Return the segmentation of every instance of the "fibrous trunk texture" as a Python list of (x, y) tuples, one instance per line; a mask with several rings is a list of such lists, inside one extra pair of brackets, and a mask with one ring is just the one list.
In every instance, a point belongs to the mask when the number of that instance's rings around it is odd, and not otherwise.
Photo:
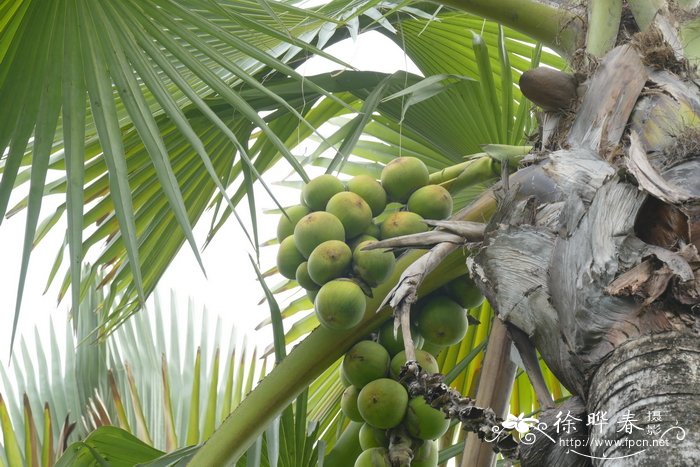
[(547, 136), (530, 166), (511, 177), (510, 187), (501, 190), (499, 208), (486, 229), (482, 247), (468, 265), (500, 318), (520, 336), (518, 350), (535, 347), (552, 371), (575, 395), (569, 402), (540, 414), (540, 424), (521, 440), (520, 456), (523, 466), (623, 466), (700, 465), (700, 261), (700, 91), (691, 74), (680, 65), (673, 73), (651, 62), (644, 49), (630, 44), (615, 48), (602, 59), (583, 87), (584, 94), (573, 117), (560, 116), (558, 129)]
[(682, 466), (700, 465), (700, 347), (700, 340), (697, 336), (673, 332), (647, 336), (627, 342), (615, 350), (597, 371), (589, 390), (588, 413), (597, 415), (599, 424), (589, 430), (590, 448), (591, 455), (598, 459), (608, 459), (605, 465), (612, 466), (634, 465), (644, 467), (653, 467), (672, 464)]

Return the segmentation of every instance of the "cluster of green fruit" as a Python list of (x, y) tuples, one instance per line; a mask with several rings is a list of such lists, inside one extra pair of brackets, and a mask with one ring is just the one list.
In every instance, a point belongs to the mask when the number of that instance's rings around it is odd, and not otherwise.
[[(363, 340), (351, 348), (344, 358), (340, 370), (340, 379), (346, 387), (341, 400), (342, 411), (351, 420), (364, 423), (360, 430), (359, 442), (363, 452), (356, 460), (355, 467), (391, 467), (388, 455), (389, 439), (386, 431), (401, 425), (412, 439), (413, 458), (412, 467), (436, 467), (438, 456), (437, 439), (446, 432), (450, 424), (442, 412), (429, 406), (423, 397), (410, 398), (404, 386), (398, 382), (400, 372), (406, 361), (406, 356), (401, 328), (394, 332), (394, 322), (393, 318), (381, 325), (375, 340)], [(414, 306), (411, 334), (416, 350), (416, 360), (423, 370), (430, 373), (440, 372), (435, 356), (445, 347), (457, 343), (463, 339), (468, 327), (466, 308), (476, 307), (485, 299), (469, 276), (461, 276), (449, 282), (443, 287), (427, 295)]]
[[(423, 397), (410, 398), (404, 386), (398, 382), (399, 374), (406, 360), (401, 329), (394, 335), (393, 319), (385, 323), (379, 330), (377, 341), (367, 340), (358, 342), (344, 357), (341, 368), (341, 381), (347, 386), (341, 400), (342, 411), (351, 420), (364, 423), (360, 430), (359, 440), (363, 453), (356, 459), (355, 467), (376, 466), (390, 466), (388, 455), (389, 440), (387, 430), (403, 425), (405, 431), (413, 440), (414, 459), (410, 465), (414, 467), (433, 467), (437, 465), (438, 446), (435, 440), (446, 432), (450, 424), (442, 412), (429, 406)], [(434, 356), (426, 351), (417, 349), (416, 360), (424, 370), (433, 373), (439, 372), (438, 364)], [(417, 329), (411, 331), (415, 342), (420, 347), (425, 340)]]
[[(278, 270), (284, 277), (297, 280), (314, 302), (316, 314), (321, 324), (333, 330), (349, 329), (360, 323), (366, 307), (366, 291), (388, 280), (394, 270), (395, 256), (387, 250), (363, 250), (368, 244), (389, 238), (427, 231), (424, 219), (444, 219), (450, 216), (452, 209), (452, 199), (448, 191), (439, 185), (429, 185), (429, 173), (424, 163), (417, 158), (400, 157), (387, 164), (381, 174), (381, 183), (368, 175), (359, 175), (344, 183), (332, 175), (323, 175), (312, 180), (303, 187), (301, 204), (286, 209), (278, 224), (277, 237), (280, 244), (277, 257)], [(403, 203), (400, 207), (395, 204), (387, 209), (388, 203)]]

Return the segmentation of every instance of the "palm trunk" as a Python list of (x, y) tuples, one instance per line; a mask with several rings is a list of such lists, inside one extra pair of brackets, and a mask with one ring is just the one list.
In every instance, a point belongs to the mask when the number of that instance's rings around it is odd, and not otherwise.
[(671, 332), (657, 335), (649, 335), (627, 342), (613, 352), (592, 378), (588, 402), (588, 414), (607, 414), (608, 422), (589, 430), (590, 453), (602, 465), (625, 465), (648, 466), (679, 465), (688, 466), (700, 464), (700, 341), (696, 335), (679, 332)]
[[(637, 38), (641, 45), (617, 47), (605, 56), (586, 85), (587, 91), (570, 124), (563, 118), (555, 134), (542, 142), (542, 159), (528, 170), (549, 178), (556, 189), (531, 192), (508, 190), (487, 231), (487, 237), (471, 269), (481, 280), (482, 289), (501, 319), (525, 332), (555, 374), (582, 402), (574, 412), (563, 408), (542, 415), (549, 425), (522, 442), (535, 444), (520, 451), (523, 465), (572, 465), (631, 466), (697, 465), (700, 460), (700, 329), (697, 308), (700, 303), (699, 205), (700, 197), (700, 152), (696, 150), (699, 132), (689, 119), (700, 116), (700, 93), (682, 62), (677, 60), (662, 31), (655, 30)], [(675, 73), (657, 70), (660, 64), (644, 41), (655, 43), (654, 55), (661, 49)], [(544, 82), (539, 91), (548, 92)]]

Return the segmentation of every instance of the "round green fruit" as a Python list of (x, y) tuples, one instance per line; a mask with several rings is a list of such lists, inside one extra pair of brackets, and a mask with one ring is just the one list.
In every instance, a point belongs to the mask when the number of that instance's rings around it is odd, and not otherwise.
[(296, 279), (300, 286), (307, 290), (319, 290), (320, 286), (313, 281), (310, 276), (308, 272), (308, 263), (303, 261), (298, 267), (295, 274)]
[(451, 345), (460, 341), (466, 333), (468, 324), (466, 312), (458, 303), (448, 297), (441, 295), (429, 296), (420, 304), (417, 315), (417, 326), (419, 331), (426, 341), (439, 345)]
[(344, 227), (338, 218), (331, 214), (323, 211), (318, 212), (313, 212), (305, 216), (296, 224), (293, 237), (297, 248), (306, 259), (317, 246), (326, 241), (331, 240), (345, 241), (345, 235)]
[(340, 279), (331, 281), (323, 285), (317, 293), (314, 303), (316, 316), (321, 324), (327, 328), (334, 330), (347, 330), (357, 325), (361, 321), (365, 311), (366, 305), (366, 298), (361, 288), (353, 281)]
[(392, 467), (388, 454), (388, 450), (385, 448), (372, 448), (362, 452), (357, 458), (354, 464), (354, 467)]
[(435, 357), (437, 357), (441, 351), (447, 347), (448, 346), (434, 344), (426, 341), (423, 338), (423, 344), (421, 348), (421, 350), (425, 351), (434, 356)]
[(364, 235), (370, 236), (376, 239), (379, 238), (380, 234), (381, 234), (380, 227), (379, 225), (373, 222), (363, 231), (363, 235)]
[(354, 273), (370, 286), (374, 287), (388, 280), (394, 270), (395, 262), (395, 258), (392, 252), (386, 249), (368, 250), (362, 248), (377, 241), (370, 241), (361, 242), (354, 250), (352, 257), (352, 268)]
[(277, 254), (277, 266), (280, 274), (289, 279), (296, 279), (296, 271), (300, 264), (306, 260), (298, 249), (297, 249), (294, 238), (290, 236), (284, 239), (280, 244)]
[(376, 180), (370, 176), (366, 175), (358, 175), (347, 182), (348, 191), (352, 192), (360, 196), (369, 206), (372, 213), (372, 217), (375, 217), (381, 213), (386, 206), (387, 200), (387, 195), (381, 184)]
[(416, 213), (405, 211), (401, 211), (390, 214), (380, 226), (380, 235), (382, 239), (387, 239), (412, 234), (424, 232), (428, 231), (428, 226), (423, 222), (423, 218)]
[(389, 444), (389, 438), (386, 431), (372, 426), (366, 423), (364, 423), (359, 431), (359, 442), (363, 451), (371, 448), (380, 447), (388, 448)]
[(347, 378), (343, 369), (343, 368), (342, 364), (338, 366), (339, 375), (339, 379), (344, 388), (351, 386), (351, 384)]
[(297, 205), (285, 209), (286, 217), (283, 213), (277, 225), (277, 238), (280, 243), (283, 240), (294, 233), (294, 229), (299, 220), (311, 212), (308, 207), (301, 205)]
[[(394, 334), (394, 319), (392, 318), (382, 325), (379, 330), (378, 343), (385, 347), (392, 357), (404, 350), (403, 334), (401, 325)], [(411, 334), (415, 348), (421, 348), (423, 341), (422, 337), (412, 325), (411, 328)]]
[[(423, 370), (429, 373), (439, 373), (439, 365), (433, 356), (429, 353), (423, 350), (416, 350), (416, 361)], [(406, 355), (405, 351), (401, 351), (392, 358), (390, 365), (390, 373), (392, 377), (398, 379), (400, 372), (406, 361)]]
[(403, 203), (406, 203), (411, 194), (418, 189), (428, 184), (429, 174), (427, 167), (420, 159), (412, 157), (400, 157), (393, 160), (386, 165), (382, 171), (381, 176), (381, 182), (390, 199)]
[(450, 194), (446, 189), (439, 185), (427, 185), (416, 190), (410, 197), (407, 203), (407, 209), (418, 214), (425, 219), (430, 219), (439, 220), (446, 219), (452, 214), (453, 204), (453, 200)]
[(329, 240), (319, 245), (313, 250), (308, 259), (308, 272), (311, 279), (318, 285), (322, 285), (333, 279), (344, 276), (349, 270), (352, 260), (352, 253), (348, 245), (341, 241), (337, 240)]
[(312, 303), (313, 304), (314, 303), (319, 290), (315, 290), (307, 289), (306, 292), (306, 294), (309, 299)]
[(370, 382), (363, 387), (359, 394), (357, 403), (359, 411), (366, 423), (371, 425), (376, 428), (384, 429), (388, 429), (400, 424), (405, 415), (408, 402), (408, 394), (405, 388), (399, 383), (391, 379), (385, 378), (381, 378)]
[(353, 254), (355, 250), (359, 244), (368, 241), (378, 241), (377, 237), (371, 236), (367, 234), (362, 234), (358, 236), (349, 241), (348, 240), (348, 245), (353, 252)]
[(326, 211), (336, 216), (344, 226), (346, 237), (351, 238), (361, 234), (372, 222), (372, 213), (368, 204), (357, 194), (350, 192), (341, 192), (334, 195), (328, 202), (326, 206)]
[(348, 418), (353, 421), (362, 422), (363, 419), (358, 409), (357, 402), (359, 391), (355, 386), (350, 386), (345, 389), (342, 395), (341, 402), (341, 409), (344, 414)]
[(482, 304), (484, 297), (483, 295), (475, 283), (467, 274), (456, 278), (446, 284), (445, 289), (448, 295), (464, 308), (468, 309), (476, 307)]
[(409, 401), (406, 415), (403, 422), (412, 437), (425, 440), (435, 440), (444, 434), (448, 429), (450, 425), (450, 420), (445, 417), (444, 413), (428, 405), (423, 396), (419, 396)]
[(425, 441), (422, 445), (414, 450), (414, 457), (411, 463), (411, 467), (437, 467), (438, 465), (439, 452), (438, 448), (437, 441)]
[(312, 180), (303, 187), (302, 192), (302, 198), (305, 205), (309, 207), (312, 211), (323, 211), (331, 197), (337, 193), (344, 191), (345, 187), (341, 181), (334, 176), (328, 174), (324, 174)]
[(376, 342), (365, 340), (357, 343), (347, 352), (342, 363), (343, 369), (347, 378), (353, 385), (361, 388), (371, 381), (385, 377), (388, 372), (391, 359), (385, 348)]

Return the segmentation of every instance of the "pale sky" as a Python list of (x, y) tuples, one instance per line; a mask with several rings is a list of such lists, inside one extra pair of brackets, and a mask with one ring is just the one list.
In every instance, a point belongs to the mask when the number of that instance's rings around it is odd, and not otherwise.
[[(224, 331), (230, 329), (234, 323), (238, 332), (246, 333), (256, 342), (265, 345), (272, 341), (271, 327), (267, 327), (255, 333), (254, 327), (268, 316), (268, 307), (256, 305), (264, 295), (247, 256), (255, 253), (235, 220), (231, 218), (201, 255), (209, 278), (203, 276), (188, 245), (184, 246), (162, 279), (157, 290), (166, 300), (171, 289), (176, 292), (181, 310), (186, 310), (187, 301), (191, 296), (198, 312), (207, 306), (212, 327), (217, 316), (221, 317)], [(66, 318), (68, 305), (66, 300), (57, 306), (56, 299), (59, 279), (47, 294), (43, 294), (47, 278), (65, 231), (65, 219), (36, 248), (31, 259), (18, 331), (18, 335), (33, 335), (33, 328), (37, 327), (42, 338), (48, 337), (49, 318), (59, 325), (62, 331)], [(9, 354), (9, 344), (21, 257), (25, 216), (24, 212), (4, 221), (0, 228), (0, 244), (4, 245), (0, 275), (0, 309), (3, 324), (0, 328), (0, 362), (7, 365)], [(328, 51), (360, 69), (388, 72), (404, 69), (417, 72), (415, 67), (395, 44), (376, 31), (359, 36), (356, 44), (349, 40), (330, 47)], [(278, 216), (260, 214), (263, 210), (276, 206), (259, 185), (256, 190), (256, 202), (259, 208), (258, 218), (261, 241), (274, 237)], [(309, 75), (337, 69), (336, 65), (324, 59), (312, 59), (301, 71)], [(299, 195), (297, 191), (277, 186), (272, 189), (282, 204), (295, 204)], [(261, 249), (261, 266), (264, 271), (275, 264), (276, 250), (274, 246)], [(289, 173), (289, 167), (284, 163), (264, 176), (267, 182), (272, 183)], [(195, 237), (201, 246), (204, 241), (209, 224), (205, 216), (195, 229)], [(239, 214), (248, 219), (247, 204), (244, 199), (239, 206)], [(41, 220), (53, 211), (48, 204), (42, 210)], [(281, 275), (267, 280), (271, 287), (281, 280)]]

